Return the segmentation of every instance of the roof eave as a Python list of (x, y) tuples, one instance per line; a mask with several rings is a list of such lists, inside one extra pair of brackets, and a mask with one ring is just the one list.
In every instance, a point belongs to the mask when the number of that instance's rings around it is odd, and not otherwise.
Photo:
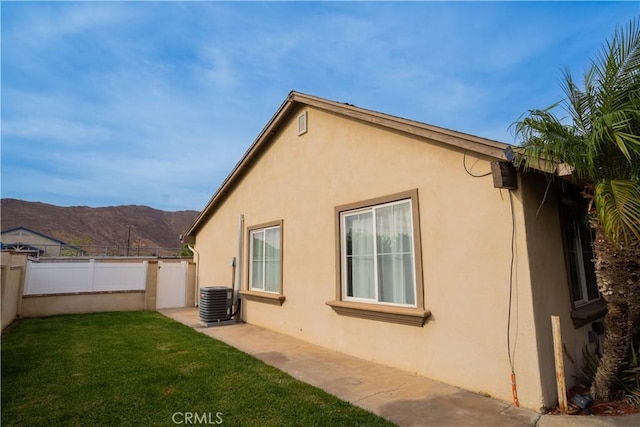
[(18, 226), (16, 227), (10, 228), (5, 230), (1, 230), (0, 233), (7, 233), (21, 229), (31, 233), (45, 238), (60, 244), (63, 245), (67, 245), (67, 243), (58, 239), (55, 238), (36, 231), (23, 226)]
[(289, 94), (295, 101), (362, 121), (384, 127), (394, 129), (401, 132), (453, 146), (466, 150), (492, 157), (498, 160), (507, 160), (505, 151), (510, 145), (508, 144), (427, 124), (347, 104), (327, 100), (296, 92)]
[(204, 222), (208, 217), (212, 208), (219, 200), (227, 195), (230, 188), (236, 181), (240, 179), (253, 160), (260, 152), (266, 142), (272, 135), (276, 133), (278, 127), (282, 124), (282, 120), (292, 111), (295, 106), (295, 102), (293, 99), (294, 92), (291, 92), (287, 98), (281, 105), (248, 149), (223, 182), (185, 233), (185, 236), (193, 235), (200, 228), (200, 224)]
[(287, 118), (292, 111), (300, 105), (307, 105), (365, 122), (395, 130), (412, 135), (491, 157), (497, 160), (507, 160), (507, 151), (512, 147), (508, 144), (491, 140), (390, 115), (373, 111), (347, 104), (327, 100), (298, 92), (292, 91), (278, 109), (231, 172), (225, 179), (198, 216), (187, 230), (185, 236), (193, 236), (207, 220), (215, 206), (224, 199), (231, 190), (234, 184), (241, 179), (244, 173), (267, 145), (270, 139)]

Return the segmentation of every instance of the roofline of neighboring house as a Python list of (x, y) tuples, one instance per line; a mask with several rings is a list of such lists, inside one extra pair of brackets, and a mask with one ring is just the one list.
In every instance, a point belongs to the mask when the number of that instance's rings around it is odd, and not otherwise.
[(496, 160), (507, 160), (507, 152), (512, 147), (508, 144), (419, 122), (354, 106), (350, 104), (336, 102), (298, 92), (292, 91), (263, 129), (258, 136), (197, 217), (188, 229), (184, 236), (194, 236), (201, 226), (231, 191), (267, 147), (279, 129), (299, 106), (306, 105), (360, 121), (440, 143), (490, 157)]
[(14, 227), (9, 229), (3, 230), (0, 231), (0, 235), (2, 233), (6, 233), (18, 230), (24, 230), (37, 235), (54, 241), (58, 243), (63, 245), (67, 245), (67, 243), (52, 237), (33, 230), (23, 226), (17, 226), (19, 227)]

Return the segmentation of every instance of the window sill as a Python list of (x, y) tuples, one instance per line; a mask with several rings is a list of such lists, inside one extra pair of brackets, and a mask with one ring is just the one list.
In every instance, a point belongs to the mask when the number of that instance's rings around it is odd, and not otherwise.
[(243, 290), (239, 292), (242, 296), (248, 300), (253, 301), (277, 305), (281, 306), (285, 300), (285, 296), (280, 294), (248, 290)]
[(599, 300), (580, 307), (576, 308), (571, 311), (571, 317), (573, 321), (575, 328), (578, 328), (596, 320), (603, 317), (606, 313), (606, 304), (604, 300)]
[(422, 327), (427, 319), (430, 315), (430, 311), (416, 308), (406, 308), (362, 303), (343, 301), (329, 301), (325, 303), (332, 308), (337, 314), (342, 315), (386, 322)]

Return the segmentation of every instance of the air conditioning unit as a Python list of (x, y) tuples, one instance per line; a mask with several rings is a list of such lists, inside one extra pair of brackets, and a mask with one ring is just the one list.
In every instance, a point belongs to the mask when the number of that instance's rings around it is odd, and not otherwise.
[(213, 287), (204, 287), (200, 289), (199, 296), (199, 317), (201, 322), (206, 326), (217, 326), (225, 324), (235, 323), (233, 316), (237, 313), (233, 313), (233, 289), (228, 287), (219, 286)]

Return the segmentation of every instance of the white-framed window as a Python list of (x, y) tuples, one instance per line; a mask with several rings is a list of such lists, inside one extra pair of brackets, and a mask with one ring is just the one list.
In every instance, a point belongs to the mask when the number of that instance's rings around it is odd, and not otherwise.
[(575, 308), (594, 302), (600, 299), (596, 280), (593, 249), (593, 233), (588, 224), (585, 204), (563, 199), (562, 204), (563, 218), (566, 247), (566, 257), (568, 266), (573, 304)]
[(348, 301), (417, 307), (417, 298), (413, 212), (412, 199), (404, 199), (340, 212), (341, 267), (342, 299)]
[(282, 293), (282, 253), (281, 224), (280, 224), (251, 229), (249, 232), (249, 239), (250, 243), (249, 252), (249, 281), (250, 289), (260, 291), (275, 293)]

